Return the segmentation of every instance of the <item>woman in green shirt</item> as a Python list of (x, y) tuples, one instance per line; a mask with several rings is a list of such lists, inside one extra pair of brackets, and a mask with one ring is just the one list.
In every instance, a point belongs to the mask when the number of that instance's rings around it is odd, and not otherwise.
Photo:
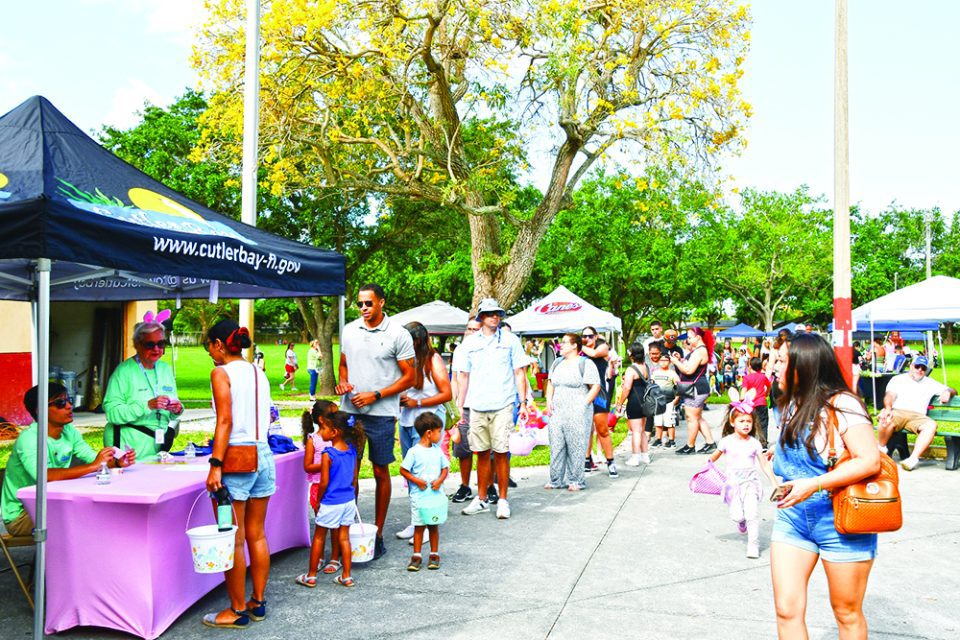
[[(105, 462), (111, 467), (127, 467), (134, 463), (137, 454), (131, 451), (121, 457), (115, 457), (114, 447), (106, 447), (96, 454), (72, 425), (73, 407), (65, 387), (57, 383), (49, 383), (48, 392), (47, 475), (48, 482), (78, 478), (96, 471)], [(12, 536), (26, 536), (32, 533), (33, 523), (16, 494), (19, 489), (35, 485), (37, 481), (37, 423), (35, 422), (18, 436), (8, 462), (0, 496), (4, 526)], [(38, 387), (34, 386), (26, 392), (23, 400), (25, 407), (34, 419), (38, 420)], [(82, 461), (83, 465), (71, 467), (74, 456)]]
[(167, 345), (164, 326), (156, 322), (143, 322), (135, 326), (133, 341), (136, 355), (122, 362), (111, 375), (103, 403), (108, 422), (104, 431), (104, 445), (133, 449), (141, 459), (152, 457), (162, 450), (168, 450), (176, 433), (171, 424), (184, 410), (177, 397), (176, 384), (171, 366), (161, 360)]
[(320, 363), (322, 359), (319, 340), (314, 339), (310, 343), (310, 347), (307, 356), (307, 368), (310, 379), (309, 396), (311, 402), (316, 400), (316, 390), (319, 373)]

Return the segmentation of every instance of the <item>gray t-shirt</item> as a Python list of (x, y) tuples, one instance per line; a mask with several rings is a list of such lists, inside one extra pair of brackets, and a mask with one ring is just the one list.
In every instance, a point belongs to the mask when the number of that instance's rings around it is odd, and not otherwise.
[[(341, 351), (346, 359), (349, 383), (353, 385), (355, 393), (378, 391), (396, 382), (402, 375), (398, 361), (413, 360), (415, 356), (411, 335), (403, 326), (392, 322), (385, 314), (382, 323), (373, 329), (367, 327), (362, 318), (345, 325), (341, 341)], [(399, 393), (358, 409), (350, 401), (352, 392), (341, 397), (341, 410), (350, 413), (370, 415), (399, 417), (400, 411)]]

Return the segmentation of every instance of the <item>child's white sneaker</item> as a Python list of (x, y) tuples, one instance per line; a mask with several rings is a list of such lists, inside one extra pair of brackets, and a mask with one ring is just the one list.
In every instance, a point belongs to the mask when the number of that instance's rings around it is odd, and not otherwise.
[(511, 517), (511, 512), (508, 501), (504, 498), (501, 497), (497, 504), (497, 511), (496, 515), (498, 519), (507, 519)]
[(625, 463), (626, 467), (627, 466), (635, 467), (640, 465), (641, 459), (641, 454), (634, 454), (629, 457)]
[(460, 512), (464, 515), (474, 515), (483, 512), (489, 511), (489, 507), (486, 501), (481, 500), (479, 496), (475, 496), (469, 505)]
[(415, 528), (413, 524), (411, 524), (395, 534), (398, 539), (412, 539), (414, 535)]

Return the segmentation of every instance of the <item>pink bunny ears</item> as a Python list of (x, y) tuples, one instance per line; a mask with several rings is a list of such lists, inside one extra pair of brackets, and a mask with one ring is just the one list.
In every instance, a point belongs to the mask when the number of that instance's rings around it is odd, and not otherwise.
[(731, 401), (730, 403), (731, 409), (743, 413), (752, 414), (754, 410), (753, 401), (756, 395), (756, 389), (748, 389), (741, 398), (739, 391), (735, 388), (730, 388), (728, 393)]
[(171, 316), (171, 311), (168, 309), (159, 312), (155, 316), (152, 311), (148, 311), (144, 314), (143, 321), (145, 323), (149, 323), (154, 322), (158, 324), (161, 324)]

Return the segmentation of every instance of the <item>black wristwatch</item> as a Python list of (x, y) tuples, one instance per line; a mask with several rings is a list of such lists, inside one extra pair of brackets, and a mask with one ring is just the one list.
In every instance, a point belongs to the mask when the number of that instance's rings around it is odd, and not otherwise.
[(382, 399), (382, 395), (380, 391), (378, 390), (374, 392), (375, 394), (376, 400), (378, 400), (378, 401)]
[(209, 460), (209, 462), (210, 466), (215, 467), (222, 467), (223, 465), (223, 461), (217, 458), (213, 457), (212, 456)]

